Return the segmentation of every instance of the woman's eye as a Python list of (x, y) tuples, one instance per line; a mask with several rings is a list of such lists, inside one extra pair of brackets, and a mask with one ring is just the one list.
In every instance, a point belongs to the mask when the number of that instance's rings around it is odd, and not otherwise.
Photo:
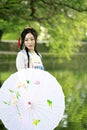
[(31, 39), (25, 39), (25, 41), (30, 41), (28, 40), (32, 41), (36, 39), (33, 38), (29, 38)]
[(32, 41), (35, 39), (33, 38), (29, 39)]
[(28, 39), (25, 39), (25, 41), (28, 41)]

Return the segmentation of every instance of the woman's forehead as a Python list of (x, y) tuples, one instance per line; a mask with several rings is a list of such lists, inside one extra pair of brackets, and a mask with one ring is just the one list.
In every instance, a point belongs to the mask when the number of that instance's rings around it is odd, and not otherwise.
[(25, 37), (26, 38), (34, 37), (32, 33), (27, 33)]

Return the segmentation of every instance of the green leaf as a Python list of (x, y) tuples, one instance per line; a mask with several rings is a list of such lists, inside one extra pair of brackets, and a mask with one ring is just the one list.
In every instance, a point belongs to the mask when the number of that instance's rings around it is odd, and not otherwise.
[(12, 93), (14, 93), (14, 91), (10, 89), (8, 90)]
[(26, 80), (29, 85), (30, 81), (28, 80)]
[(40, 121), (41, 120), (35, 119), (37, 120), (33, 119), (33, 124), (37, 126)]
[(4, 104), (10, 105), (10, 103), (8, 102), (4, 102)]
[(52, 108), (52, 101), (48, 99), (47, 102), (48, 106)]
[(18, 91), (16, 94), (16, 95), (17, 100), (20, 96), (20, 93)]

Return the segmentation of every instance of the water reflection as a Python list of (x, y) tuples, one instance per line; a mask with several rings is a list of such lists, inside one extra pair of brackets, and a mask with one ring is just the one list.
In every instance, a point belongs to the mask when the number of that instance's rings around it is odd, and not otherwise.
[[(63, 120), (60, 125), (60, 129), (59, 127), (54, 130), (65, 130), (63, 129), (70, 130), (87, 130), (87, 74), (85, 73), (69, 71), (61, 71), (59, 72), (60, 71), (52, 73), (55, 75), (62, 86), (65, 94), (66, 104), (65, 114), (65, 118)], [(61, 126), (65, 126), (63, 127), (61, 129)]]
[[(84, 70), (84, 72), (80, 71), (75, 71), (66, 69), (64, 70), (49, 70), (49, 72), (55, 76), (61, 85), (63, 89), (65, 95), (66, 107), (64, 117), (62, 121), (61, 121), (59, 125), (55, 130), (78, 130), (76, 129), (81, 130), (87, 130), (87, 74)], [(15, 64), (16, 63), (11, 63), (13, 64), (7, 64), (5, 65), (9, 68), (7, 70), (12, 72), (10, 73), (12, 73), (16, 71)], [(3, 126), (2, 130), (5, 130)], [(3, 68), (5, 72), (6, 69)], [(2, 78), (2, 73), (0, 74), (1, 76)]]

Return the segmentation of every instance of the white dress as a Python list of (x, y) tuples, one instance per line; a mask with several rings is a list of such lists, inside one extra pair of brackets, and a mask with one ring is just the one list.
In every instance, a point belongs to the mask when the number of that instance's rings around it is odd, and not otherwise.
[[(27, 51), (23, 49), (24, 50), (20, 50), (22, 51), (18, 52), (16, 59), (16, 66), (17, 70), (24, 69), (24, 68), (28, 68), (28, 60), (26, 52)], [(31, 68), (35, 68), (44, 69), (44, 68), (43, 64), (41, 60), (41, 56), (38, 55), (34, 52), (33, 54), (29, 52), (30, 59), (29, 60), (29, 67)]]

